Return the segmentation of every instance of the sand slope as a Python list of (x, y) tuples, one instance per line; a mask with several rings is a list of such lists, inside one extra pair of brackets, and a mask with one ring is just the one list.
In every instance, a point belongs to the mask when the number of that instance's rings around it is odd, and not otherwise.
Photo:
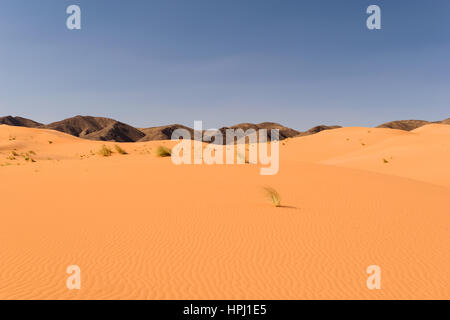
[[(450, 132), (441, 125), (431, 125), (409, 132), (388, 129), (344, 128), (280, 142), (281, 161), (279, 175), (259, 176), (259, 165), (209, 166), (176, 166), (167, 158), (155, 158), (154, 151), (160, 144), (173, 145), (173, 141), (120, 144), (129, 154), (101, 157), (95, 153), (105, 143), (78, 139), (56, 131), (0, 126), (0, 190), (1, 200), (0, 220), (0, 299), (321, 299), (450, 299), (449, 217), (450, 181), (448, 173)], [(66, 266), (78, 264), (82, 271), (82, 290), (70, 292), (66, 287)], [(371, 291), (366, 288), (366, 267), (373, 264), (382, 267), (382, 290)], [(274, 208), (265, 198), (261, 188), (267, 184), (280, 191), (285, 208)], [(14, 148), (17, 155), (32, 151), (35, 162), (25, 161), (20, 155), (14, 160), (7, 160)], [(392, 157), (388, 164), (381, 158)]]
[(450, 187), (450, 125), (430, 124), (407, 133), (371, 143), (369, 138), (364, 140), (368, 140), (364, 146), (344, 155), (328, 158), (320, 163), (341, 166), (379, 172), (392, 175), (401, 176), (440, 185)]

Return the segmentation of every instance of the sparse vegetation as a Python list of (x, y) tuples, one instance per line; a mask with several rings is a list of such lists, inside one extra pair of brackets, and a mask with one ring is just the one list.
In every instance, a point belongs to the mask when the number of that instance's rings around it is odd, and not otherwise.
[(274, 205), (276, 207), (280, 207), (281, 205), (281, 198), (279, 194), (274, 188), (270, 187), (264, 187), (264, 192), (265, 190), (266, 195), (271, 201)]
[(163, 146), (159, 146), (156, 151), (156, 155), (159, 157), (170, 157), (172, 152), (170, 148)]
[(9, 141), (17, 140), (16, 139), (16, 137), (14, 136), (9, 136)]
[(115, 145), (115, 150), (120, 154), (124, 155), (128, 154), (127, 152), (118, 145)]
[(15, 151), (13, 151), (11, 152), (14, 157), (16, 157), (20, 155)]
[(49, 144), (53, 144), (53, 141), (48, 141)]
[(32, 155), (36, 155), (36, 153), (35, 152), (31, 150), (31, 151), (28, 152), (28, 154)]
[(388, 163), (390, 162), (386, 159), (384, 157), (383, 159), (383, 163), (387, 164)]
[(104, 157), (108, 157), (112, 155), (112, 150), (105, 145), (103, 145), (101, 149), (100, 149), (98, 153), (100, 153), (98, 154)]

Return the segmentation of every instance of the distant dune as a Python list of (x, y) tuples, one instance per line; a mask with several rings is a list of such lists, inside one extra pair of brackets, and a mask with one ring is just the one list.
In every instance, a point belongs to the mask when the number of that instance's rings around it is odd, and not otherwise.
[[(449, 213), (450, 181), (450, 125), (429, 124), (411, 131), (382, 128), (349, 127), (322, 131), (313, 135), (289, 138), (280, 143), (280, 172), (274, 176), (260, 176), (259, 165), (174, 165), (169, 158), (158, 158), (154, 152), (160, 146), (172, 147), (175, 141), (158, 141), (123, 143), (85, 140), (54, 130), (0, 125), (0, 193), (3, 199), (0, 214), (0, 256), (1, 272), (0, 299), (372, 299), (450, 299)], [(75, 264), (81, 267), (82, 289), (70, 291), (66, 288), (66, 267)], [(381, 290), (368, 290), (366, 268), (376, 264), (382, 269)], [(283, 207), (276, 208), (266, 199), (261, 189), (270, 185), (280, 193)], [(106, 158), (97, 152), (104, 145), (112, 150), (112, 155)], [(116, 144), (126, 151), (126, 156), (115, 151)]]

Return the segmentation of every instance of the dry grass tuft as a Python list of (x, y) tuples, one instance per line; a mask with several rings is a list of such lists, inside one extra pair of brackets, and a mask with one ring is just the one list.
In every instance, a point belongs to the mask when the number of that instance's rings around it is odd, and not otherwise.
[(127, 152), (118, 145), (115, 145), (115, 150), (120, 154), (124, 155), (128, 154)]
[(98, 154), (104, 157), (108, 157), (112, 155), (112, 150), (105, 145), (103, 145), (101, 149), (100, 149), (98, 153), (100, 153)]
[(170, 148), (163, 146), (159, 146), (156, 151), (156, 155), (159, 157), (170, 157), (172, 152)]
[(279, 194), (274, 188), (270, 187), (264, 187), (264, 192), (265, 190), (266, 195), (276, 207), (280, 207), (281, 205), (281, 198)]

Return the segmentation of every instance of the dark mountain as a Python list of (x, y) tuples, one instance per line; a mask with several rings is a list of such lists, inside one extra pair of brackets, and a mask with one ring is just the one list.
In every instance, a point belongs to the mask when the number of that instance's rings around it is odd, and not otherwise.
[[(177, 129), (185, 129), (191, 134), (191, 138), (194, 139), (194, 130), (183, 125), (177, 124), (139, 129), (113, 119), (100, 117), (84, 116), (78, 116), (49, 124), (45, 125), (26, 118), (7, 116), (5, 117), (0, 117), (0, 124), (23, 127), (52, 129), (85, 139), (105, 141), (128, 142), (163, 140), (170, 140), (173, 132)], [(271, 129), (279, 129), (279, 140), (295, 137), (312, 135), (325, 130), (330, 130), (340, 128), (340, 126), (332, 126), (320, 125), (303, 132), (298, 131), (272, 122), (265, 122), (259, 124), (247, 123), (243, 123), (228, 127), (223, 127), (217, 130), (222, 133), (225, 145), (226, 133), (226, 129), (241, 129), (245, 132), (251, 128), (258, 132), (262, 129), (267, 129), (269, 142)], [(378, 126), (377, 128), (389, 128), (410, 131), (430, 123), (450, 124), (450, 118), (442, 121), (431, 122), (422, 120), (402, 120), (389, 122)], [(204, 132), (204, 142), (214, 142), (214, 132)]]
[(34, 128), (42, 126), (42, 124), (29, 119), (24, 118), (20, 117), (4, 116), (6, 117), (0, 117), (0, 124), (3, 124), (12, 126), (16, 126)]
[(269, 122), (265, 122), (258, 124), (244, 123), (232, 126), (231, 129), (240, 129), (247, 130), (251, 128), (256, 130), (257, 131), (258, 131), (262, 129), (266, 129), (268, 133), (269, 138), (270, 140), (270, 131), (273, 129), (278, 129), (279, 131), (279, 139), (282, 140), (293, 137), (297, 136), (300, 132), (290, 128), (281, 125), (281, 124)]
[(397, 120), (399, 121), (394, 121), (382, 124), (382, 125), (377, 126), (377, 128), (385, 128), (396, 129), (400, 130), (411, 131), (415, 129), (425, 125), (431, 123), (431, 122), (423, 120)]
[(105, 141), (128, 142), (135, 142), (143, 138), (145, 134), (136, 128), (115, 120), (107, 118), (86, 116), (78, 116), (67, 119), (44, 126), (46, 128), (56, 130), (62, 132), (85, 139)]
[[(279, 129), (279, 140), (283, 140), (287, 138), (294, 137), (300, 134), (300, 132), (290, 128), (281, 125), (277, 123), (268, 122), (264, 122), (259, 124), (245, 123), (238, 124), (230, 127), (223, 127), (217, 130), (222, 133), (223, 139), (223, 144), (227, 143), (226, 142), (226, 130), (229, 129), (235, 129), (233, 130), (241, 129), (245, 132), (250, 129), (255, 130), (258, 134), (261, 129), (267, 129), (267, 137), (269, 142), (271, 139), (271, 129)], [(209, 141), (214, 142), (214, 132), (204, 132), (204, 136), (212, 136), (205, 139), (203, 140), (209, 142)]]
[(341, 126), (336, 126), (338, 125), (333, 126), (319, 125), (320, 126), (316, 126), (304, 132), (302, 132), (297, 136), (305, 136), (312, 135), (318, 133), (322, 131), (335, 129), (342, 128)]
[(163, 140), (170, 140), (174, 131), (178, 129), (184, 129), (188, 131), (191, 135), (192, 140), (194, 136), (194, 130), (191, 128), (178, 124), (173, 124), (173, 125), (145, 128), (139, 130), (145, 134), (145, 136), (138, 141), (142, 142), (146, 141)]

